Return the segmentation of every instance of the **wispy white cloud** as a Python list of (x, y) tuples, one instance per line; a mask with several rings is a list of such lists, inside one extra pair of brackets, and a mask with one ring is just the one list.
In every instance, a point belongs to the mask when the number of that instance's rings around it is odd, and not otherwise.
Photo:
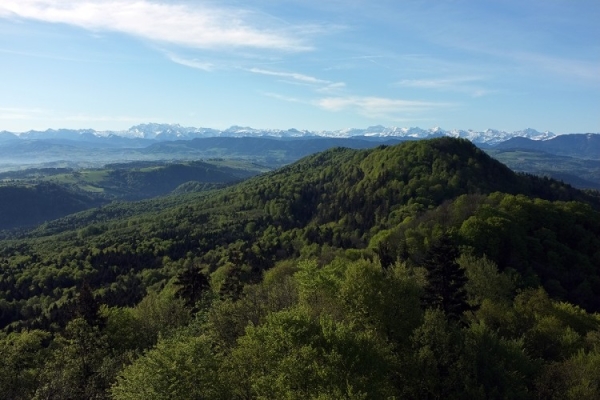
[(432, 79), (408, 79), (402, 80), (396, 83), (396, 86), (416, 88), (460, 92), (469, 94), (474, 97), (480, 97), (493, 92), (476, 84), (484, 79), (480, 77), (472, 76), (470, 77), (436, 78)]
[(592, 82), (596, 84), (600, 84), (600, 62), (596, 61), (594, 62), (554, 56), (532, 52), (508, 52), (502, 55), (508, 57), (524, 65), (527, 65), (529, 69), (539, 71), (546, 71), (561, 76), (570, 80), (576, 79), (581, 81)]
[[(175, 3), (164, 0), (160, 2), (145, 0), (83, 0), (79, 1), (57, 0), (3, 0), (0, 4), (0, 17), (14, 17), (54, 23), (68, 24), (92, 31), (108, 31), (119, 32), (154, 41), (201, 49), (247, 48), (268, 49), (284, 51), (303, 51), (311, 49), (302, 38), (303, 26), (284, 26), (280, 23), (269, 24), (264, 21), (264, 17), (250, 11), (237, 8), (230, 8), (215, 6), (219, 3)], [(315, 26), (307, 26), (305, 31), (314, 32)]]
[(325, 80), (319, 79), (315, 77), (302, 74), (298, 73), (282, 72), (268, 70), (256, 68), (252, 68), (247, 71), (257, 74), (279, 77), (287, 79), (290, 79), (310, 84), (331, 84), (332, 82)]
[(545, 52), (525, 50), (519, 50), (519, 45), (509, 49), (499, 47), (499, 48), (486, 44), (460, 43), (456, 41), (456, 47), (474, 53), (496, 58), (495, 65), (501, 65), (504, 71), (509, 70), (518, 75), (528, 74), (540, 77), (553, 76), (558, 79), (572, 83), (600, 84), (600, 61), (592, 55), (597, 52), (596, 47), (584, 55), (568, 55), (556, 53), (549, 50)]
[(335, 83), (331, 83), (325, 86), (318, 89), (316, 90), (320, 93), (335, 93), (339, 92), (347, 86), (344, 82), (337, 82)]
[(90, 63), (98, 61), (90, 58), (80, 57), (66, 57), (50, 54), (39, 52), (35, 52), (17, 51), (8, 49), (0, 48), (0, 53), (22, 56), (26, 57), (35, 58), (55, 60), (76, 62), (80, 63), (85, 62)]
[(441, 89), (453, 88), (460, 84), (472, 82), (482, 80), (478, 77), (460, 77), (458, 78), (432, 79), (412, 79), (402, 80), (398, 82), (398, 85), (403, 86), (422, 88)]
[(413, 100), (395, 99), (379, 97), (357, 96), (349, 96), (345, 97), (329, 97), (318, 99), (314, 104), (321, 108), (330, 111), (338, 111), (353, 110), (364, 116), (372, 118), (383, 118), (396, 119), (404, 116), (418, 114), (436, 109), (454, 106), (452, 103), (430, 102)]
[(213, 63), (205, 62), (200, 61), (195, 59), (189, 59), (172, 54), (167, 54), (168, 58), (172, 61), (178, 64), (192, 68), (198, 69), (209, 72), (215, 69), (215, 65)]
[(369, 118), (382, 118), (399, 121), (416, 121), (415, 116), (429, 111), (456, 106), (454, 103), (432, 102), (413, 100), (397, 99), (369, 96), (333, 96), (316, 99), (306, 100), (270, 92), (266, 92), (262, 95), (288, 102), (306, 104), (318, 107), (324, 110), (333, 112), (352, 111)]
[(299, 73), (291, 72), (285, 72), (269, 70), (257, 68), (252, 68), (247, 71), (257, 74), (282, 78), (286, 82), (296, 84), (308, 85), (316, 88), (316, 91), (320, 93), (335, 93), (346, 87), (345, 82), (334, 82)]
[(7, 107), (0, 107), (0, 120), (25, 120), (35, 118), (47, 113), (47, 111), (42, 109), (36, 108), (29, 108)]
[(309, 103), (305, 101), (294, 97), (281, 95), (276, 93), (268, 92), (264, 92), (263, 95), (280, 100), (293, 103)]

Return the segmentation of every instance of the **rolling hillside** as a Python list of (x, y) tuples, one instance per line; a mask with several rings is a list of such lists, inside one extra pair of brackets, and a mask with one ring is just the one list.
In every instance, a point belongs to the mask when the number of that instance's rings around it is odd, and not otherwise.
[[(583, 383), (567, 373), (574, 367), (585, 377), (594, 377), (600, 321), (594, 313), (600, 311), (600, 198), (594, 192), (585, 193), (552, 179), (516, 174), (466, 140), (442, 138), (363, 150), (336, 148), (304, 158), (296, 163), (216, 191), (189, 193), (137, 203), (119, 203), (49, 222), (18, 239), (0, 241), (0, 324), (10, 349), (29, 339), (33, 375), (18, 367), (14, 391), (31, 395), (58, 385), (69, 393), (93, 393), (100, 398), (133, 399), (144, 386), (163, 394), (174, 388), (216, 398), (254, 398), (276, 390), (283, 397), (300, 398), (308, 393), (326, 393), (325, 398), (349, 397), (355, 389), (346, 385), (350, 378), (368, 398), (402, 397), (418, 398), (424, 389), (440, 398), (539, 398), (550, 392), (563, 394)], [(189, 377), (202, 377), (201, 384), (190, 384)], [(46, 355), (42, 340), (53, 342)], [(86, 343), (96, 343), (82, 354)]]
[(98, 198), (74, 191), (57, 184), (45, 183), (32, 185), (0, 185), (0, 230), (5, 229), (29, 227), (70, 214), (99, 206), (105, 202)]
[[(256, 177), (220, 191), (187, 195), (169, 207), (145, 207), (137, 207), (136, 203), (117, 205), (104, 212), (88, 212), (45, 224), (36, 231), (37, 239), (5, 244), (2, 256), (9, 264), (16, 255), (15, 251), (23, 246), (30, 250), (29, 262), (21, 263), (15, 273), (36, 274), (52, 265), (60, 265), (60, 260), (68, 254), (81, 254), (73, 261), (95, 287), (105, 287), (107, 300), (127, 303), (121, 295), (129, 286), (119, 288), (112, 283), (122, 274), (136, 276), (153, 269), (165, 276), (175, 273), (179, 264), (190, 262), (205, 265), (208, 273), (233, 274), (243, 281), (253, 281), (279, 260), (298, 256), (308, 244), (363, 249), (378, 245), (373, 239), (392, 235), (385, 234), (414, 219), (423, 218), (458, 200), (469, 203), (467, 209), (459, 212), (452, 224), (438, 221), (423, 228), (421, 242), (404, 255), (418, 261), (428, 237), (438, 229), (458, 229), (480, 209), (497, 208), (492, 193), (505, 193), (501, 196), (521, 196), (527, 209), (531, 198), (547, 202), (549, 216), (562, 212), (563, 202), (578, 201), (587, 207), (589, 215), (582, 228), (585, 236), (595, 234), (598, 227), (588, 223), (599, 216), (600, 200), (556, 181), (516, 174), (465, 140), (443, 138), (369, 150), (334, 149), (308, 157), (282, 169)], [(536, 260), (515, 260), (513, 267), (526, 271), (537, 266)], [(112, 265), (120, 267), (106, 276), (100, 269)], [(37, 290), (26, 289), (19, 297), (37, 296)], [(596, 257), (592, 247), (582, 257)], [(394, 259), (401, 243), (390, 243), (394, 248)], [(16, 294), (23, 289), (4, 286)], [(509, 266), (504, 260), (496, 259), (503, 266)], [(69, 232), (69, 226), (83, 227)], [(520, 231), (524, 236), (537, 233)], [(560, 238), (562, 233), (557, 231), (552, 234)], [(599, 287), (593, 289), (593, 293), (600, 293)], [(464, 236), (464, 244), (472, 242)], [(475, 248), (481, 253), (486, 248)], [(74, 282), (69, 280), (66, 289)]]
[(167, 195), (176, 190), (183, 192), (205, 191), (223, 187), (255, 175), (269, 168), (245, 162), (214, 160), (210, 162), (199, 161), (176, 163), (154, 162), (144, 162), (113, 164), (100, 168), (77, 170), (66, 168), (37, 168), (0, 173), (0, 203), (2, 214), (0, 221), (0, 229), (27, 228), (77, 212), (107, 204), (112, 201), (132, 201)]

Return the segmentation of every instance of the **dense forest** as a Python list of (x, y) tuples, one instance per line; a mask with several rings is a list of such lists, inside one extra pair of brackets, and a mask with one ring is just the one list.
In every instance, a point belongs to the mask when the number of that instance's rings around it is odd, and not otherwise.
[(50, 221), (24, 234), (0, 241), (0, 390), (6, 399), (503, 399), (600, 399), (600, 192), (577, 190), (557, 180), (515, 173), (464, 139), (441, 138), (362, 150), (336, 148), (307, 157), (295, 163), (228, 187), (207, 191), (182, 190), (167, 197), (129, 203), (119, 202)]

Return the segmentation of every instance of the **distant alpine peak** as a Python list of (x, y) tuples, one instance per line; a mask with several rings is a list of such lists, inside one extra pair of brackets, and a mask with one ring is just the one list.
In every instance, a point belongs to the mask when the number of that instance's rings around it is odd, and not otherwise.
[(212, 136), (217, 136), (219, 131), (207, 128), (184, 127), (179, 124), (170, 124), (149, 123), (145, 124), (141, 124), (131, 127), (128, 131), (112, 132), (116, 135), (134, 138), (158, 140), (180, 140), (191, 139), (195, 137)]
[(429, 129), (423, 129), (419, 127), (387, 127), (380, 125), (376, 125), (365, 128), (351, 128), (336, 130), (310, 131), (291, 128), (286, 130), (276, 129), (257, 129), (249, 127), (235, 125), (223, 130), (208, 128), (185, 127), (179, 124), (147, 123), (134, 126), (124, 131), (95, 131), (91, 129), (78, 130), (58, 129), (60, 130), (31, 131), (14, 135), (21, 139), (53, 139), (86, 140), (93, 138), (109, 139), (113, 137), (120, 137), (158, 141), (185, 140), (207, 137), (259, 137), (292, 138), (307, 137), (350, 138), (354, 137), (422, 139), (446, 136), (467, 139), (477, 144), (483, 144), (494, 145), (515, 137), (521, 137), (533, 140), (547, 140), (558, 136), (551, 132), (540, 132), (531, 128), (510, 132), (493, 129), (488, 129), (483, 131), (454, 129), (446, 130), (436, 126)]

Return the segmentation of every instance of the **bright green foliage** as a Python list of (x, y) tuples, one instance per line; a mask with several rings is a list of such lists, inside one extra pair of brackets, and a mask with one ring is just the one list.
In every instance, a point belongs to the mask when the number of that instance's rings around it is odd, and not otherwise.
[(151, 346), (155, 344), (159, 336), (169, 336), (178, 328), (187, 324), (190, 320), (190, 316), (188, 310), (186, 310), (183, 300), (175, 297), (173, 288), (168, 288), (159, 293), (150, 293), (137, 305), (133, 309), (133, 315), (136, 321), (137, 330), (136, 337), (138, 348), (143, 349)]
[(316, 261), (303, 261), (298, 264), (298, 272), (295, 274), (295, 278), (298, 283), (300, 301), (308, 307), (316, 315), (323, 313), (331, 315), (340, 316), (342, 311), (338, 296), (342, 280), (347, 266), (344, 261), (338, 259), (324, 266), (319, 266)]
[[(530, 290), (520, 294), (515, 298), (514, 307), (516, 314), (519, 318), (525, 350), (533, 357), (538, 357), (548, 360), (560, 360), (570, 356), (583, 344), (583, 336), (589, 328), (579, 333), (573, 328), (578, 325), (573, 324), (571, 318), (576, 316), (558, 308), (542, 288), (534, 291)], [(584, 315), (580, 316), (584, 318), (590, 318)]]
[(190, 314), (185, 307), (182, 299), (175, 298), (173, 287), (168, 287), (159, 294), (151, 292), (134, 308), (109, 307), (101, 306), (100, 314), (106, 322), (102, 330), (107, 342), (108, 354), (118, 363), (128, 362), (132, 358), (155, 345), (160, 337), (167, 338), (171, 336), (191, 322)]
[(396, 265), (389, 269), (383, 270), (379, 264), (364, 260), (349, 263), (338, 294), (344, 305), (346, 314), (350, 322), (364, 329), (371, 329), (399, 346), (406, 344), (413, 330), (421, 323), (422, 313), (420, 306), (423, 283), (416, 273), (408, 270), (404, 265)]
[(237, 302), (230, 299), (215, 302), (207, 313), (208, 324), (206, 328), (218, 347), (227, 350), (232, 348), (235, 344), (237, 339), (244, 334), (246, 327), (250, 324), (257, 325), (261, 324), (269, 313), (278, 311), (295, 306), (298, 301), (297, 284), (288, 276), (283, 276), (278, 279), (274, 278), (260, 285), (247, 285), (244, 289), (242, 296)]
[(483, 324), (473, 324), (464, 334), (464, 348), (460, 363), (460, 367), (464, 368), (464, 398), (485, 400), (492, 399), (530, 399), (528, 384), (537, 371), (538, 363), (528, 357), (524, 350), (522, 341), (503, 338)]
[(247, 328), (247, 334), (239, 339), (238, 345), (226, 362), (230, 379), (234, 387), (234, 396), (238, 398), (335, 399), (355, 399), (359, 398), (376, 399), (385, 398), (393, 394), (388, 377), (391, 372), (390, 354), (387, 346), (368, 331), (356, 330), (342, 323), (337, 323), (326, 317), (314, 319), (305, 310), (298, 309), (270, 314), (264, 325)]
[(38, 376), (41, 365), (47, 354), (43, 342), (48, 340), (50, 335), (42, 331), (35, 330), (18, 333), (12, 333), (0, 338), (0, 380), (1, 396), (6, 399), (23, 400), (31, 399), (35, 390), (39, 384)]
[(469, 303), (475, 306), (481, 305), (485, 298), (493, 302), (500, 303), (512, 302), (516, 288), (516, 281), (517, 277), (514, 271), (512, 274), (508, 271), (499, 272), (497, 267), (494, 262), (485, 257), (479, 259), (470, 255), (462, 255), (457, 261), (461, 268), (463, 268), (468, 279), (465, 286)]
[(137, 350), (141, 351), (153, 345), (156, 341), (153, 335), (146, 334), (143, 329), (144, 324), (139, 320), (138, 315), (133, 308), (108, 307), (103, 306), (100, 312), (106, 320), (106, 325), (103, 332), (106, 333), (110, 348), (114, 350), (117, 354), (124, 354), (129, 351), (133, 351)]
[(567, 360), (546, 366), (536, 382), (536, 388), (541, 397), (552, 400), (556, 399), (579, 400), (594, 400), (600, 398), (600, 351), (596, 349), (590, 352), (580, 351)]
[(525, 353), (520, 342), (503, 338), (482, 324), (474, 324), (469, 328), (462, 328), (454, 322), (448, 320), (440, 310), (428, 310), (425, 314), (424, 322), (414, 333), (412, 338), (414, 351), (410, 362), (405, 363), (402, 374), (404, 395), (408, 398), (447, 399), (525, 399), (530, 398), (527, 385), (531, 380), (536, 370), (536, 365)]
[(65, 330), (64, 334), (54, 341), (49, 358), (46, 362), (40, 376), (40, 383), (33, 399), (99, 399), (107, 398), (106, 391), (110, 384), (110, 380), (114, 379), (114, 366), (111, 358), (107, 357), (109, 352), (107, 338), (100, 332), (98, 327), (89, 325), (83, 318), (76, 318), (69, 323)]
[(481, 321), (504, 337), (522, 341), (524, 350), (530, 357), (543, 359), (549, 361), (559, 361), (570, 357), (585, 346), (585, 339), (588, 334), (600, 329), (600, 317), (588, 314), (579, 308), (565, 303), (561, 303), (551, 300), (543, 289), (534, 290), (530, 289), (517, 295), (511, 307), (500, 304), (495, 304), (487, 300), (483, 302), (481, 307), (476, 314), (476, 318)]
[(159, 341), (156, 347), (139, 358), (131, 365), (126, 367), (111, 390), (112, 398), (118, 400), (136, 400), (140, 399), (155, 400), (169, 400), (176, 399), (184, 400), (207, 399), (230, 399), (225, 382), (222, 382), (218, 371), (218, 359), (212, 352), (209, 341), (204, 336), (194, 337), (183, 336)]
[(405, 395), (410, 398), (423, 398), (442, 399), (461, 398), (464, 385), (463, 380), (464, 374), (459, 363), (464, 344), (464, 340), (459, 327), (453, 322), (449, 321), (440, 309), (426, 310), (422, 325), (415, 330), (412, 338), (414, 350), (413, 358), (401, 373), (404, 377)]

